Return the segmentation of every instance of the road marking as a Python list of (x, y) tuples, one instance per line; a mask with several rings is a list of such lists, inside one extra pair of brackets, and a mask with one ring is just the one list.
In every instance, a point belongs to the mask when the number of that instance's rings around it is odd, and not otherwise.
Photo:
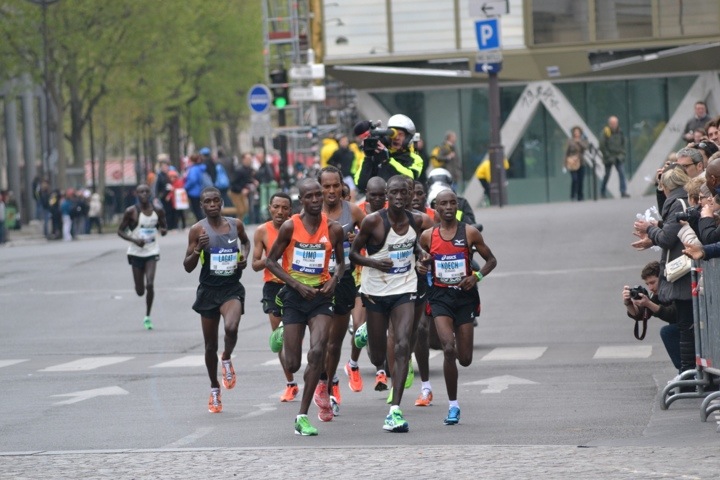
[(506, 361), (529, 360), (535, 360), (541, 357), (547, 349), (547, 347), (499, 347), (494, 349), (483, 357), (482, 357), (480, 361)]
[(70, 362), (49, 367), (38, 371), (45, 372), (70, 371), (84, 371), (91, 370), (114, 364), (121, 363), (132, 359), (135, 357), (88, 357)]
[(277, 410), (277, 407), (273, 404), (265, 403), (253, 405), (254, 407), (258, 407), (258, 410), (251, 412), (240, 417), (241, 419), (257, 417), (269, 412)]
[(12, 360), (0, 360), (0, 368), (1, 368), (14, 365), (20, 363), (28, 361), (28, 359), (16, 359)]
[(169, 361), (153, 365), (149, 368), (165, 368), (188, 367), (201, 367), (205, 365), (204, 355), (190, 355), (182, 357)]
[(63, 394), (52, 395), (51, 397), (72, 397), (67, 400), (55, 403), (54, 405), (67, 405), (90, 399), (95, 397), (102, 396), (127, 395), (127, 391), (117, 386), (113, 386), (111, 387), (106, 387), (102, 388)]
[(499, 393), (507, 389), (511, 385), (528, 385), (537, 384), (537, 382), (509, 375), (504, 375), (471, 382), (464, 383), (463, 385), (487, 385), (487, 388), (481, 391), (481, 393)]
[(651, 356), (652, 352), (652, 345), (616, 345), (614, 346), (602, 346), (597, 349), (593, 357), (595, 359), (626, 359), (647, 358)]
[(198, 440), (207, 435), (211, 433), (215, 429), (212, 427), (203, 427), (198, 429), (193, 433), (184, 437), (183, 437), (176, 441), (166, 445), (163, 448), (169, 449), (186, 447), (194, 443)]
[[(280, 366), (280, 362), (279, 358), (273, 358), (275, 359), (271, 360), (265, 362), (260, 365), (262, 366)], [(301, 366), (306, 365), (307, 363), (306, 359), (304, 356), (301, 360)]]

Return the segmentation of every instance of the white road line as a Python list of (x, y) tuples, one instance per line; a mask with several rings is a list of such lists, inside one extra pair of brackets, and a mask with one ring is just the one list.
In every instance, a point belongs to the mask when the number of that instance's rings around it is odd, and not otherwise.
[(166, 445), (161, 448), (169, 449), (186, 447), (196, 442), (196, 441), (209, 434), (214, 430), (214, 427), (203, 427), (198, 429), (191, 434), (181, 438), (176, 441)]
[(647, 358), (651, 356), (652, 352), (652, 345), (616, 345), (614, 346), (602, 346), (597, 349), (593, 357), (595, 359), (620, 359)]
[[(280, 366), (280, 362), (279, 358), (275, 358), (273, 359), (262, 363), (261, 366)], [(305, 357), (303, 357), (301, 361), (301, 366), (306, 366), (307, 362)], [(339, 369), (344, 366), (340, 365)]]
[(132, 359), (135, 357), (88, 357), (66, 363), (53, 366), (40, 370), (42, 372), (76, 371), (84, 371), (91, 370), (127, 361)]
[(547, 347), (499, 347), (494, 349), (483, 357), (482, 357), (480, 361), (502, 361), (535, 360), (541, 357), (547, 349)]
[(13, 360), (0, 360), (0, 368), (11, 366), (20, 363), (28, 361), (28, 359), (15, 359)]
[(182, 357), (169, 361), (153, 365), (149, 368), (172, 368), (195, 367), (201, 367), (205, 365), (204, 355), (190, 355)]

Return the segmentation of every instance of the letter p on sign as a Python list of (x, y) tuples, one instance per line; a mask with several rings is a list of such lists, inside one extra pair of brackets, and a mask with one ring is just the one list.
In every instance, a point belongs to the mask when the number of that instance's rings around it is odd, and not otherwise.
[(499, 18), (490, 18), (488, 19), (479, 20), (475, 22), (475, 26), (476, 34), (479, 50), (491, 50), (500, 48)]

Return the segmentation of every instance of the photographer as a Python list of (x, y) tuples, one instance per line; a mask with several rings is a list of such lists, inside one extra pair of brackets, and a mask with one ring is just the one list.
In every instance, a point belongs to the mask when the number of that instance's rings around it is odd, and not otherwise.
[[(641, 277), (647, 286), (647, 290), (639, 285), (634, 287), (624, 286), (622, 293), (623, 302), (626, 307), (628, 316), (636, 321), (635, 334), (637, 339), (641, 340), (645, 337), (646, 320), (653, 316), (668, 323), (668, 325), (663, 326), (660, 331), (660, 336), (671, 360), (676, 369), (680, 370), (679, 331), (677, 325), (676, 310), (672, 304), (664, 304), (658, 301), (657, 292), (659, 283), (660, 265), (656, 260), (647, 264), (641, 271)], [(643, 321), (642, 334), (638, 334), (640, 321)]]
[(412, 140), (416, 131), (415, 126), (411, 119), (404, 115), (398, 114), (389, 118), (387, 130), (379, 130), (376, 124), (366, 121), (356, 124), (354, 130), (355, 135), (363, 137), (363, 150), (365, 155), (360, 167), (355, 174), (355, 182), (359, 190), (364, 191), (370, 178), (377, 176), (387, 180), (396, 175), (403, 175), (416, 180), (420, 175), (423, 168), (423, 159), (415, 153), (412, 147)]

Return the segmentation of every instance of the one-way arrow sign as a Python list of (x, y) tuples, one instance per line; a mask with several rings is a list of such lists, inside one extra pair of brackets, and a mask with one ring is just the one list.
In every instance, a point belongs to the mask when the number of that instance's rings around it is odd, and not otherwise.
[(481, 393), (499, 393), (507, 389), (511, 385), (526, 385), (537, 384), (537, 382), (509, 375), (504, 375), (471, 382), (464, 383), (463, 385), (487, 385), (487, 388), (481, 391)]
[(102, 396), (127, 395), (129, 392), (117, 386), (111, 386), (113, 387), (108, 387), (63, 394), (52, 395), (52, 397), (71, 397), (69, 399), (55, 403), (54, 405), (67, 405), (90, 399), (95, 397)]
[(471, 17), (487, 17), (509, 14), (509, 6), (507, 0), (469, 0), (469, 12)]

